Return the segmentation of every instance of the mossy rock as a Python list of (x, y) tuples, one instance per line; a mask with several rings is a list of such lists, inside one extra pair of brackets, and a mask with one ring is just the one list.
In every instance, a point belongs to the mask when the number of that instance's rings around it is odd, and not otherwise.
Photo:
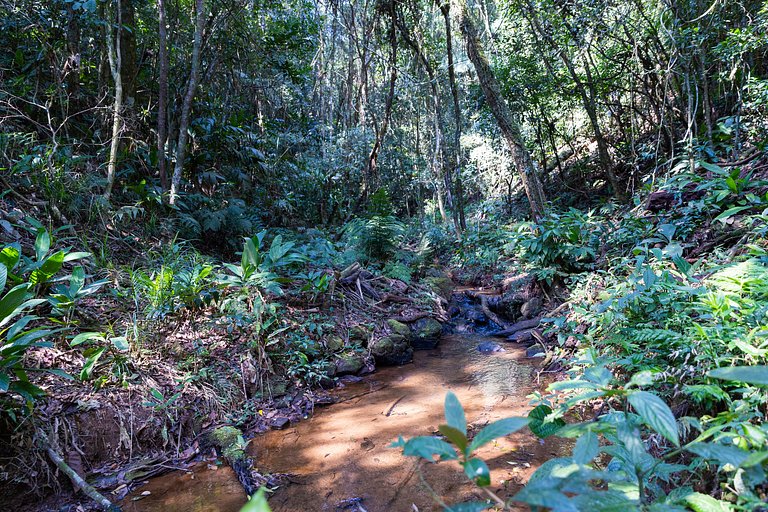
[(357, 346), (365, 346), (368, 344), (372, 330), (369, 326), (362, 324), (357, 325), (353, 326), (349, 329), (349, 338), (350, 344)]
[(354, 375), (361, 371), (365, 365), (365, 360), (363, 356), (359, 354), (350, 352), (339, 355), (334, 361), (335, 369), (335, 373), (337, 376), (350, 375)]
[(340, 336), (336, 335), (329, 335), (325, 340), (325, 345), (327, 352), (334, 353), (342, 350), (345, 346), (344, 340)]
[(430, 290), (439, 296), (447, 300), (450, 300), (455, 285), (449, 277), (442, 276), (444, 277), (428, 277), (424, 279), (424, 284), (428, 286)]
[(371, 352), (377, 364), (382, 365), (402, 365), (411, 361), (413, 357), (413, 348), (406, 337), (397, 334), (393, 334), (374, 341), (371, 347)]
[(387, 324), (393, 333), (402, 336), (410, 341), (413, 335), (413, 334), (409, 326), (399, 321), (392, 319), (387, 320)]
[(224, 426), (215, 429), (210, 435), (211, 442), (219, 451), (222, 456), (231, 463), (233, 461), (248, 459), (245, 451), (247, 444), (240, 430), (231, 426)]
[(416, 349), (432, 349), (436, 347), (439, 342), (443, 329), (442, 324), (433, 318), (422, 318), (412, 324), (413, 332), (412, 346)]

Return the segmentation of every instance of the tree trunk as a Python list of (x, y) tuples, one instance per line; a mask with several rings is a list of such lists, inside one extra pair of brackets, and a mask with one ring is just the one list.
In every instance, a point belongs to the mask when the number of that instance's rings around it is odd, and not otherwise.
[(167, 45), (167, 34), (165, 0), (157, 0), (157, 5), (159, 21), (158, 29), (159, 43), (158, 61), (159, 67), (159, 81), (157, 121), (157, 152), (159, 176), (163, 193), (168, 189), (166, 146), (168, 129), (167, 124), (168, 67), (169, 63)]
[(511, 151), (516, 168), (521, 180), (529, 202), (533, 219), (537, 221), (542, 217), (545, 210), (545, 198), (543, 189), (530, 155), (526, 147), (519, 127), (509, 107), (501, 95), (500, 87), (493, 73), (479, 41), (476, 28), (473, 21), (468, 16), (466, 4), (459, 0), (457, 7), (459, 27), (464, 37), (467, 53), (475, 68), (483, 95)]
[(171, 184), (169, 201), (171, 205), (175, 204), (181, 180), (186, 149), (192, 104), (198, 84), (202, 45), (202, 38), (205, 22), (205, 11), (204, 0), (195, 0), (196, 12), (196, 18), (191, 67), (187, 90), (183, 102), (181, 116), (179, 124), (179, 131), (176, 154), (176, 160)]
[(396, 17), (394, 9), (394, 0), (390, 0), (389, 4), (387, 7), (390, 17), (390, 28), (389, 35), (391, 52), (389, 60), (390, 70), (389, 90), (386, 99), (384, 116), (381, 124), (376, 132), (376, 139), (369, 155), (365, 172), (366, 178), (370, 184), (369, 192), (373, 192), (380, 184), (377, 160), (385, 137), (388, 131), (394, 99), (394, 95), (397, 77), (397, 47), (396, 24)]
[(451, 177), (451, 165), (446, 146), (442, 141), (445, 132), (444, 119), (435, 69), (419, 43), (418, 36), (414, 37), (409, 31), (405, 21), (396, 16), (397, 24), (403, 38), (425, 70), (429, 83), (434, 113), (434, 127), (435, 147), (432, 162), (432, 174), (438, 184), (442, 179), (443, 185), (436, 188), (441, 216), (444, 222), (448, 222), (445, 208), (446, 204), (453, 210), (454, 229), (457, 237), (461, 238), (462, 230), (452, 198), (451, 191), (453, 184)]
[(121, 115), (123, 98), (123, 88), (121, 72), (121, 63), (122, 59), (121, 48), (122, 16), (121, 0), (117, 0), (116, 5), (117, 27), (117, 34), (114, 33), (112, 19), (106, 21), (107, 28), (106, 35), (108, 55), (110, 69), (115, 85), (115, 94), (113, 106), (113, 114), (112, 137), (107, 169), (107, 181), (103, 196), (105, 200), (109, 201), (115, 181), (117, 156), (119, 147), (122, 119)]
[(446, 44), (447, 50), (449, 82), (453, 101), (454, 120), (455, 126), (453, 142), (453, 152), (455, 159), (454, 179), (455, 189), (455, 197), (454, 220), (458, 225), (461, 230), (466, 230), (466, 224), (464, 208), (463, 183), (461, 175), (462, 161), (461, 136), (461, 111), (459, 101), (459, 96), (455, 72), (452, 42), (452, 33), (450, 19), (450, 3), (447, 2), (439, 7), (443, 15), (446, 33)]

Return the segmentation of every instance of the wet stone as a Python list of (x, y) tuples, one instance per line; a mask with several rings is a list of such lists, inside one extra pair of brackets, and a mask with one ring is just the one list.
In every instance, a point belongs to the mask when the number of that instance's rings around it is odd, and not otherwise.
[(495, 342), (486, 341), (480, 343), (477, 347), (477, 351), (484, 353), (505, 352), (505, 349)]
[(413, 331), (414, 335), (411, 343), (414, 349), (422, 350), (423, 349), (432, 349), (436, 347), (442, 334), (443, 327), (441, 323), (431, 318), (424, 318), (417, 321), (413, 324)]
[(286, 417), (276, 417), (271, 419), (269, 423), (271, 428), (278, 430), (283, 429), (290, 424), (290, 419)]

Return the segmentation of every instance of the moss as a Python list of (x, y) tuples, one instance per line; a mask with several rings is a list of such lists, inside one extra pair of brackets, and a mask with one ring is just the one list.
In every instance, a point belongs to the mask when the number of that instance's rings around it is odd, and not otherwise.
[(392, 332), (405, 338), (410, 339), (412, 335), (411, 329), (407, 325), (403, 323), (393, 319), (388, 319), (387, 323)]
[(240, 430), (234, 427), (228, 426), (224, 426), (216, 429), (210, 434), (211, 441), (225, 459), (232, 461), (241, 460), (247, 458), (245, 451), (247, 444)]
[(332, 353), (340, 351), (344, 348), (344, 340), (340, 336), (336, 335), (329, 335), (325, 340), (325, 344), (327, 351)]
[(450, 278), (446, 277), (428, 277), (423, 281), (434, 293), (449, 301), (453, 292), (454, 284)]

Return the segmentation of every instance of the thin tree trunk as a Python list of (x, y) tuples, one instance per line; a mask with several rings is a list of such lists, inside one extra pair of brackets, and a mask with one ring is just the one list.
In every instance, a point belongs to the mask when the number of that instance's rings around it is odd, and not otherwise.
[(159, 65), (159, 82), (157, 122), (157, 151), (159, 175), (161, 186), (163, 192), (168, 189), (166, 146), (168, 129), (167, 124), (168, 69), (169, 65), (167, 46), (167, 34), (165, 0), (157, 0), (157, 5), (159, 21), (158, 29), (159, 43), (158, 61)]
[(397, 77), (397, 46), (396, 23), (396, 17), (394, 9), (394, 0), (390, 0), (388, 7), (390, 18), (390, 29), (389, 34), (391, 51), (390, 56), (390, 72), (389, 89), (386, 99), (384, 116), (381, 124), (376, 134), (376, 139), (369, 155), (365, 173), (368, 180), (372, 186), (370, 191), (379, 186), (378, 163), (378, 157), (382, 147), (383, 142), (388, 130), (391, 118), (391, 114), (394, 101), (394, 95)]
[(121, 0), (117, 0), (116, 4), (117, 24), (117, 34), (114, 33), (112, 20), (107, 20), (107, 46), (110, 69), (115, 85), (115, 94), (113, 108), (113, 115), (112, 136), (107, 171), (107, 181), (103, 196), (105, 200), (109, 200), (114, 186), (122, 120), (121, 114), (123, 97), (123, 88), (121, 72), (121, 63), (122, 59), (121, 48), (122, 15)]
[(432, 162), (433, 178), (438, 181), (443, 180), (443, 186), (439, 187), (438, 194), (440, 211), (444, 222), (448, 221), (445, 208), (446, 203), (454, 211), (454, 229), (457, 237), (461, 238), (461, 226), (457, 217), (451, 194), (452, 181), (451, 176), (451, 166), (446, 146), (442, 141), (445, 132), (444, 119), (435, 69), (433, 65), (427, 57), (419, 43), (418, 36), (414, 37), (409, 31), (405, 21), (396, 16), (397, 25), (404, 40), (423, 67), (428, 77), (434, 113), (434, 125), (435, 147)]
[(181, 180), (186, 149), (192, 104), (198, 84), (202, 45), (202, 37), (205, 21), (205, 11), (204, 0), (195, 0), (196, 12), (196, 18), (191, 67), (187, 90), (183, 102), (181, 116), (179, 124), (179, 131), (176, 154), (176, 160), (171, 184), (169, 201), (171, 205), (175, 204)]
[(463, 183), (461, 176), (462, 161), (461, 136), (461, 128), (462, 124), (458, 90), (455, 72), (455, 68), (453, 56), (452, 33), (450, 19), (450, 3), (447, 2), (439, 7), (443, 15), (446, 33), (446, 44), (447, 50), (449, 82), (453, 101), (454, 120), (455, 126), (453, 142), (453, 152), (455, 159), (454, 179), (455, 187), (455, 200), (454, 217), (459, 217), (454, 219), (458, 224), (460, 230), (466, 230), (466, 224), (464, 208)]
[(467, 53), (475, 68), (482, 91), (490, 110), (495, 118), (512, 154), (515, 165), (528, 199), (534, 221), (538, 221), (543, 216), (545, 209), (545, 199), (543, 188), (521, 134), (520, 129), (509, 107), (502, 96), (499, 84), (493, 73), (479, 41), (476, 28), (473, 21), (468, 16), (466, 5), (462, 0), (458, 0), (457, 10), (459, 26), (464, 37)]

